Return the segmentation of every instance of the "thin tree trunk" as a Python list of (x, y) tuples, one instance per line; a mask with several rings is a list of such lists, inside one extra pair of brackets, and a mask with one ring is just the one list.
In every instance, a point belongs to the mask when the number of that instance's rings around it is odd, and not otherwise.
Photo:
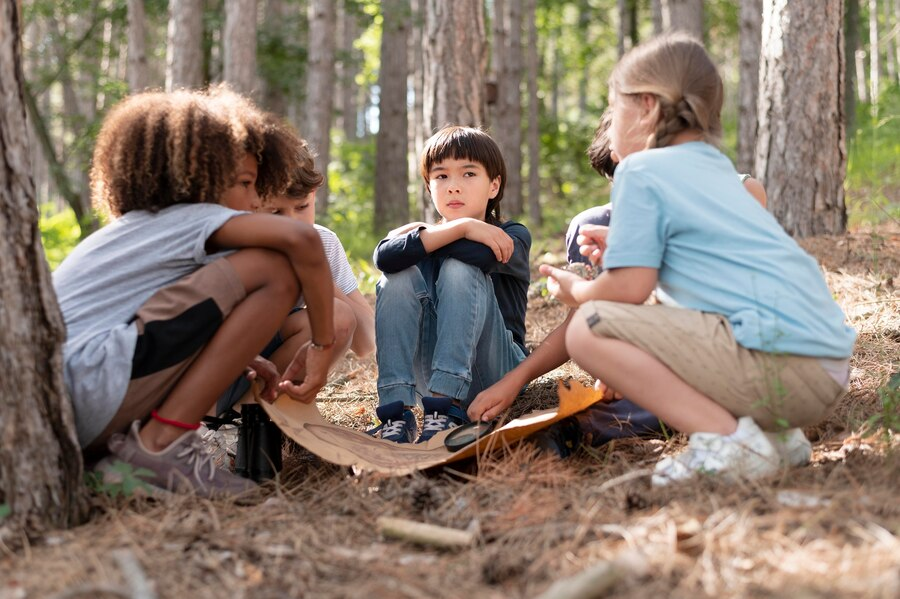
[(149, 86), (146, 51), (146, 21), (144, 7), (144, 0), (128, 0), (128, 47), (127, 51), (128, 59), (128, 87), (130, 92), (138, 92)]
[(879, 103), (880, 89), (880, 63), (879, 36), (877, 18), (878, 14), (877, 5), (877, 0), (869, 0), (868, 4), (869, 12), (869, 55), (870, 63), (869, 67), (870, 75), (870, 95), (873, 106), (877, 113), (877, 108)]
[(408, 39), (411, 16), (410, 0), (382, 0), (383, 23), (379, 80), (380, 95), (379, 106), (379, 129), (376, 139), (376, 164), (374, 229), (377, 234), (384, 234), (387, 230), (409, 221), (407, 145), (407, 133), (406, 86), (408, 71)]
[(662, 7), (663, 29), (667, 31), (681, 30), (686, 32), (699, 40), (703, 40), (704, 26), (704, 17), (703, 0), (662, 0)]
[(412, 75), (414, 95), (414, 141), (412, 167), (412, 180), (417, 183), (414, 188), (417, 201), (419, 220), (426, 221), (433, 216), (433, 207), (418, 170), (419, 158), (423, 152), (425, 140), (431, 133), (424, 116), (424, 81), (425, 77), (424, 54), (424, 38), (426, 10), (426, 0), (413, 0), (412, 55)]
[[(845, 116), (847, 136), (852, 140), (855, 135), (857, 87), (858, 81), (856, 63), (856, 53), (859, 43), (859, 0), (845, 0), (845, 15), (844, 32), (845, 38), (844, 51), (846, 62), (844, 95), (845, 103)], [(863, 81), (863, 90), (865, 85)]]
[[(358, 68), (358, 52), (354, 47), (354, 43), (360, 34), (356, 16), (352, 11), (342, 8), (339, 21), (341, 45), (341, 57), (339, 67), (339, 81), (341, 112), (341, 123), (345, 139), (350, 140), (358, 138), (358, 111), (359, 87), (356, 83), (355, 79)], [(347, 7), (349, 0), (344, 0), (342, 7)]]
[(507, 3), (495, 2), (495, 10), (502, 11), (495, 14), (494, 56), (499, 59), (497, 63), (497, 79), (498, 91), (494, 114), (494, 123), (492, 133), (500, 148), (505, 160), (507, 169), (507, 179), (504, 192), (503, 212), (509, 216), (519, 216), (523, 211), (521, 174), (522, 168), (522, 113), (521, 86), (523, 74), (521, 32), (522, 23), (521, 12), (521, 4), (519, 0), (512, 0)]
[(306, 96), (306, 117), (303, 132), (311, 147), (317, 154), (317, 164), (326, 180), (317, 192), (316, 215), (320, 218), (327, 214), (328, 206), (328, 166), (330, 159), (330, 133), (334, 105), (336, 8), (333, 0), (311, 0), (308, 11), (309, 17), (309, 45)]
[(759, 73), (762, 12), (762, 0), (741, 0), (739, 23), (740, 39), (740, 69), (737, 150), (737, 167), (740, 173), (749, 173), (753, 166), (756, 145), (757, 129), (757, 105), (760, 80)]
[(199, 88), (204, 84), (203, 31), (203, 0), (170, 0), (169, 7), (170, 13), (168, 27), (166, 63), (167, 64), (165, 90), (170, 91), (181, 88)]
[(628, 48), (626, 44), (630, 41), (630, 20), (628, 17), (627, 0), (617, 0), (617, 55), (621, 58)]
[(528, 29), (527, 34), (527, 58), (528, 116), (528, 131), (527, 136), (529, 163), (528, 203), (530, 219), (536, 227), (540, 227), (543, 223), (540, 201), (540, 177), (539, 173), (540, 159), (540, 134), (539, 121), (538, 70), (539, 55), (537, 39), (536, 12), (537, 0), (526, 0), (526, 5), (524, 21)]
[(886, 34), (884, 38), (886, 61), (886, 70), (889, 84), (896, 82), (898, 72), (897, 59), (895, 52), (897, 45), (897, 37), (893, 32), (892, 21), (893, 23), (891, 0), (882, 0), (884, 20), (884, 30)]
[(223, 39), (223, 79), (230, 85), (232, 89), (246, 96), (252, 96), (257, 84), (256, 53), (256, 0), (225, 0), (225, 19)]
[(65, 337), (65, 331), (41, 245), (27, 143), (28, 136), (23, 99), (17, 2), (0, 2), (0, 96), (4, 99), (0, 106), (0, 267), (0, 349), (3, 371), (9, 375), (0, 378), (0, 504), (10, 510), (2, 525), (14, 534), (1, 540), (6, 545), (17, 545), (24, 540), (20, 533), (32, 534), (79, 523), (85, 515), (85, 504), (82, 492), (82, 460), (75, 433), (73, 412), (64, 388), (61, 346)]
[[(898, 83), (900, 83), (900, 40), (895, 34), (894, 41), (895, 61), (897, 65), (898, 75)], [(898, 33), (898, 27), (900, 27), (900, 0), (893, 0), (893, 13), (895, 21), (895, 26), (894, 31)]]
[(768, 208), (791, 235), (802, 236), (843, 233), (846, 223), (843, 183), (845, 177), (847, 156), (845, 142), (843, 89), (842, 0), (823, 0), (813, 3), (764, 0), (759, 111), (759, 132), (754, 173), (766, 186), (769, 198)]
[(650, 4), (651, 10), (651, 15), (654, 35), (659, 35), (663, 30), (663, 17), (662, 0), (651, 0)]

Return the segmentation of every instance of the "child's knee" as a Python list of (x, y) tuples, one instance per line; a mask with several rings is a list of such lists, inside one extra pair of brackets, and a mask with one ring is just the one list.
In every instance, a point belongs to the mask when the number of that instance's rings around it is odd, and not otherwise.
[(443, 261), (438, 279), (438, 285), (439, 289), (462, 290), (468, 294), (479, 288), (479, 283), (486, 282), (486, 275), (477, 267), (455, 259), (450, 258)]
[(342, 343), (350, 339), (354, 334), (357, 327), (357, 319), (351, 307), (344, 301), (336, 299), (334, 304), (334, 328), (336, 340)]

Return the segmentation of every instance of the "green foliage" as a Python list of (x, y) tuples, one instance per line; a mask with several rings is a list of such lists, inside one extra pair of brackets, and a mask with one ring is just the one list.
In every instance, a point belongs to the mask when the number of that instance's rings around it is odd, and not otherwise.
[(85, 472), (85, 485), (94, 492), (108, 495), (112, 497), (129, 497), (139, 490), (148, 494), (152, 494), (154, 488), (144, 480), (153, 476), (153, 472), (145, 468), (135, 468), (131, 465), (121, 461), (117, 461), (110, 468), (111, 478), (118, 479), (114, 482), (104, 482), (103, 476), (96, 472)]
[(8, 503), (0, 503), (0, 523), (11, 514), (12, 510)]
[(876, 109), (870, 104), (859, 103), (857, 107), (856, 130), (848, 133), (849, 158), (846, 184), (849, 225), (874, 224), (890, 219), (900, 223), (900, 162), (897, 158), (900, 154), (900, 88), (895, 84), (883, 90)]
[(41, 207), (41, 213), (39, 225), (46, 258), (51, 270), (54, 270), (77, 244), (80, 238), (80, 228), (73, 210), (69, 207), (59, 213), (52, 204), (46, 204)]
[(881, 408), (879, 412), (869, 417), (865, 423), (863, 429), (869, 431), (881, 429), (885, 437), (889, 438), (892, 434), (900, 432), (900, 372), (895, 372), (890, 378), (886, 385), (878, 389), (878, 397)]

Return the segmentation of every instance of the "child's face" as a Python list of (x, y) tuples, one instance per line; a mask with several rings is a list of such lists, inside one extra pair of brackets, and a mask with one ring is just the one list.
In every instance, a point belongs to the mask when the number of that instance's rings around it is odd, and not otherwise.
[(645, 103), (651, 101), (645, 99), (650, 94), (632, 95), (624, 95), (610, 92), (611, 123), (608, 132), (612, 161), (617, 162), (631, 154), (645, 149), (650, 131), (648, 109)]
[(488, 201), (496, 196), (500, 188), (500, 177), (490, 179), (484, 166), (477, 162), (466, 159), (447, 159), (433, 165), (428, 173), (430, 195), (439, 214), (447, 221), (466, 217), (484, 220)]
[(221, 204), (231, 209), (245, 211), (256, 211), (260, 204), (255, 185), (258, 171), (257, 162), (254, 156), (247, 152), (239, 164), (235, 183), (224, 192), (221, 200)]
[(295, 220), (311, 225), (315, 223), (315, 199), (316, 191), (314, 190), (303, 198), (295, 198), (286, 196), (282, 196), (269, 200), (264, 209), (272, 213), (287, 216)]

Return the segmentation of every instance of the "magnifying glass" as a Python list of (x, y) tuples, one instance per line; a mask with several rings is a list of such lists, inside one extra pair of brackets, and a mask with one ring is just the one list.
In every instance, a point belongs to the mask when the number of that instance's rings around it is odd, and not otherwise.
[(475, 421), (460, 426), (451, 431), (444, 440), (445, 447), (450, 451), (455, 452), (467, 446), (492, 432), (497, 424), (495, 419), (490, 421)]

